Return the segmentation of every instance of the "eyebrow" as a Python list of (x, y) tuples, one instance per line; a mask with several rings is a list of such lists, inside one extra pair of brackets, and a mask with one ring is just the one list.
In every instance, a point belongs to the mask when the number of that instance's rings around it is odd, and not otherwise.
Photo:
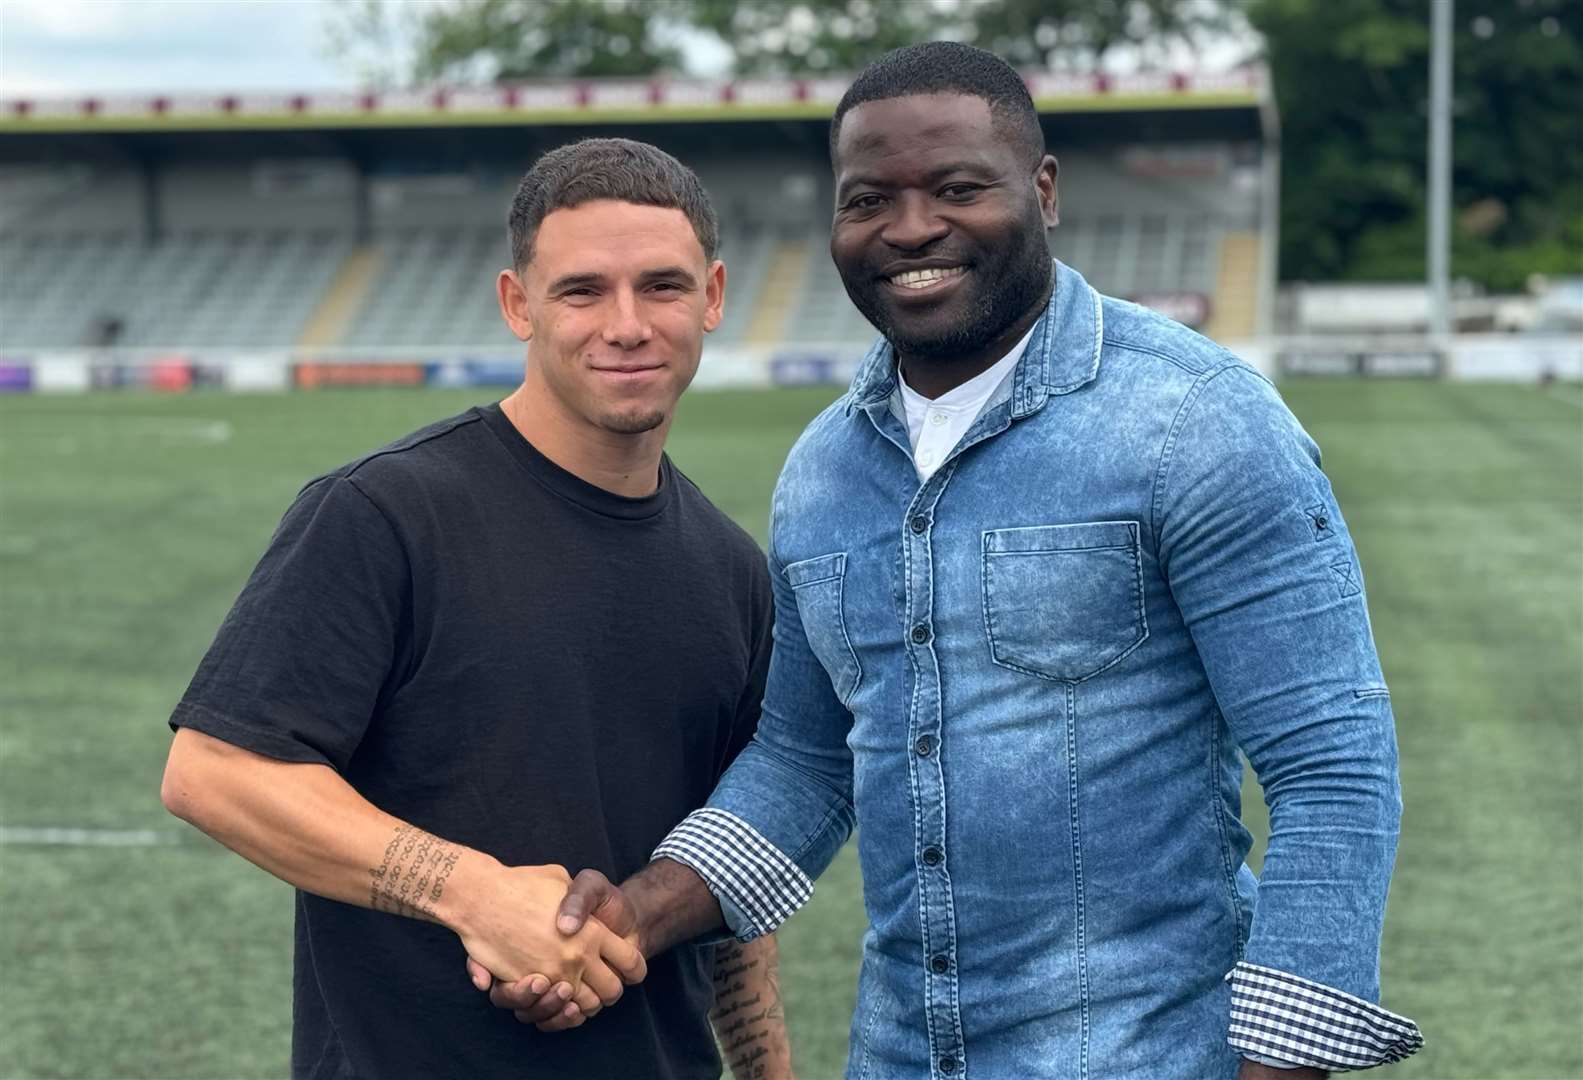
[(551, 294), (559, 293), (574, 288), (601, 284), (605, 280), (603, 275), (592, 272), (583, 272), (564, 275), (552, 281), (546, 290)]
[[(960, 160), (950, 162), (930, 170), (923, 178), (925, 185), (931, 185), (954, 173), (965, 173), (987, 179), (998, 177), (998, 173), (991, 167), (981, 162)], [(837, 196), (838, 200), (854, 187), (867, 187), (886, 188), (894, 185), (878, 179), (861, 175), (842, 180), (838, 187)]]
[(645, 284), (658, 280), (672, 280), (679, 281), (690, 287), (696, 287), (698, 281), (693, 274), (685, 268), (680, 266), (668, 266), (646, 271), (639, 275), (639, 282)]
[[(563, 275), (553, 280), (549, 285), (547, 291), (551, 294), (558, 294), (575, 288), (604, 285), (607, 281), (606, 275), (595, 272), (582, 272)], [(698, 281), (691, 272), (681, 266), (668, 266), (644, 271), (638, 277), (639, 284), (644, 285), (659, 280), (678, 280), (690, 287), (696, 287)]]

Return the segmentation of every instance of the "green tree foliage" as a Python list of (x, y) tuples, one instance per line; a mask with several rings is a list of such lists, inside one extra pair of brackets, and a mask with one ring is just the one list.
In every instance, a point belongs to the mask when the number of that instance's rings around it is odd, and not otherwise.
[(396, 0), (336, 0), (325, 23), (328, 50), (366, 84), (377, 86), (438, 81), (468, 83), (538, 78), (646, 76), (682, 67), (682, 56), (672, 31), (686, 20), (691, 0), (454, 0), (450, 3), (419, 5)]
[(1102, 58), (1119, 49), (1132, 49), (1145, 65), (1171, 66), (1174, 56), (1197, 49), (1206, 38), (1229, 34), (1243, 26), (1238, 6), (1200, 0), (995, 0), (971, 4), (973, 36), (969, 39), (1020, 67), (1086, 71), (1096, 68)]
[[(889, 49), (939, 37), (973, 41), (1021, 66), (1089, 70), (1114, 48), (1132, 47), (1145, 57), (1194, 46), (1203, 34), (1221, 31), (1236, 21), (1235, 10), (1209, 0), (458, 0), (422, 6), (393, 0), (338, 0), (327, 28), (331, 52), (366, 81), (380, 86), (402, 81), (651, 75), (682, 67), (677, 36), (685, 29), (714, 36), (732, 52), (736, 74), (811, 73), (855, 70)], [(411, 59), (405, 62), (389, 43), (403, 34), (411, 43)]]
[(450, 6), (427, 9), (419, 22), (417, 78), (431, 79), (473, 69), (483, 60), (488, 77), (501, 80), (540, 77), (642, 76), (681, 66), (680, 49), (657, 34), (678, 5), (659, 0), (469, 0)]
[(737, 74), (810, 73), (853, 71), (889, 49), (945, 36), (960, 36), (959, 20), (952, 20), (951, 9), (961, 5), (918, 0), (690, 0), (690, 14), (693, 24), (714, 34), (731, 48)]
[(996, 52), (1015, 65), (1035, 68), (1092, 69), (1109, 50), (1124, 46), (1160, 52), (1173, 46), (1192, 47), (1201, 35), (1225, 28), (1236, 17), (1228, 8), (1192, 0), (748, 0), (690, 0), (690, 22), (714, 33), (733, 48), (738, 71), (801, 73), (856, 70), (889, 49), (937, 38), (969, 41)]
[[(1423, 277), (1425, 246), (1429, 17), (1424, 0), (1252, 0), (1248, 18), (1264, 38), (1282, 120), (1281, 277), (1291, 280), (1403, 280)], [(1521, 288), (1529, 273), (1583, 273), (1583, 5), (1573, 0), (1457, 0), (1453, 58), (1453, 273), (1502, 291)]]

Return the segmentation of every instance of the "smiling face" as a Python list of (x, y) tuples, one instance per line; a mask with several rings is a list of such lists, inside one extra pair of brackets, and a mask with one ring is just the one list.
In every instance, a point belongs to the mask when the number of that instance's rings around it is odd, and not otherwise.
[(550, 212), (538, 227), (529, 264), (519, 271), (502, 271), (498, 286), (503, 314), (518, 337), (529, 341), (529, 383), (538, 382), (559, 414), (573, 424), (617, 435), (639, 435), (665, 426), (699, 366), (703, 334), (719, 325), (722, 313), (725, 272), (720, 261), (708, 262), (693, 227), (683, 211), (604, 199)]
[(831, 245), (832, 256), (853, 304), (892, 342), (908, 367), (936, 362), (967, 370), (985, 367), (1007, 351), (1036, 320), (1050, 284), (1051, 268), (1044, 230), (1056, 220), (1056, 161), (1047, 155), (1037, 160), (1001, 131), (986, 100), (969, 94), (937, 93), (870, 101), (854, 107), (842, 120), (836, 150), (836, 206)]

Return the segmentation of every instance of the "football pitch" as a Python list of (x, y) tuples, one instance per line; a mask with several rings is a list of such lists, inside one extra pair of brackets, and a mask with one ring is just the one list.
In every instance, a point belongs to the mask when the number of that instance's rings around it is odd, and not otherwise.
[[(0, 398), (0, 1077), (284, 1077), (288, 1068), (291, 890), (165, 815), (157, 796), (172, 706), (286, 504), (305, 480), (420, 425), (487, 397), (479, 391), (326, 391), (273, 396), (108, 394)], [(1378, 381), (1297, 381), (1281, 389), (1316, 441), (1360, 549), (1376, 633), (1398, 721), (1406, 812), (1383, 949), (1384, 1005), (1420, 1021), (1427, 1048), (1384, 1075), (1407, 1078), (1583, 1078), (1583, 583), (1583, 388)], [(802, 426), (837, 390), (694, 393), (685, 400), (669, 446), (675, 461), (723, 508), (763, 541), (769, 492), (784, 455)], [(800, 1077), (823, 1080), (841, 1075), (864, 920), (850, 845), (781, 935), (788, 1020)]]

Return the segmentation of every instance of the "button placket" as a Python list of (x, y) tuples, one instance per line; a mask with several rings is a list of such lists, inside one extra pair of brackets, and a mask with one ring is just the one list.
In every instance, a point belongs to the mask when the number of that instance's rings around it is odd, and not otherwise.
[(945, 785), (942, 765), (940, 680), (930, 604), (934, 594), (932, 544), (938, 502), (952, 471), (949, 466), (926, 481), (904, 519), (901, 536), (905, 551), (905, 608), (910, 620), (904, 635), (907, 649), (912, 652), (919, 681), (911, 703), (911, 770), (918, 802), (916, 843), (920, 862), (918, 887), (923, 936), (919, 961), (926, 973), (925, 998), (931, 1054), (939, 1072), (960, 1075), (963, 1070), (960, 1018), (957, 1007), (954, 924), (944, 829)]

